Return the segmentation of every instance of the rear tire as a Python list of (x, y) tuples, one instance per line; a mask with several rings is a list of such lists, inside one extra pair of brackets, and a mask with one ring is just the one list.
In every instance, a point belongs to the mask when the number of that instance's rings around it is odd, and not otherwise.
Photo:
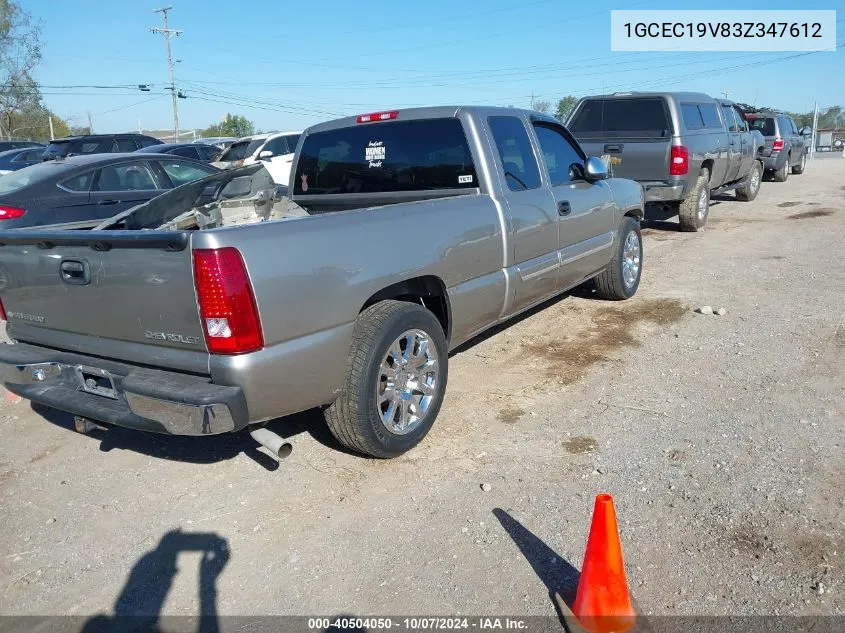
[(801, 162), (797, 165), (792, 167), (792, 174), (799, 175), (804, 173), (806, 166), (806, 162), (807, 158), (806, 151), (802, 154)]
[(778, 169), (773, 172), (773, 177), (774, 181), (779, 182), (786, 182), (789, 176), (790, 168), (791, 156), (788, 156), (782, 167)]
[(747, 177), (746, 183), (742, 186), (736, 189), (736, 196), (739, 201), (751, 201), (756, 198), (761, 185), (763, 173), (763, 165), (756, 159)]
[(615, 254), (607, 269), (594, 279), (597, 297), (608, 300), (623, 300), (628, 299), (636, 293), (641, 280), (643, 255), (642, 240), (639, 223), (633, 218), (625, 216), (619, 228), (619, 239)]
[(347, 365), (346, 379), (339, 396), (325, 411), (326, 422), (338, 441), (351, 450), (378, 458), (395, 457), (409, 450), (423, 439), (435, 421), (444, 397), (448, 375), (448, 349), (442, 325), (430, 311), (415, 303), (387, 300), (378, 303), (362, 311), (356, 320)]
[(709, 170), (703, 169), (700, 173), (693, 188), (685, 200), (679, 204), (679, 223), (681, 231), (697, 232), (705, 226), (709, 212), (710, 196), (709, 179), (710, 175)]

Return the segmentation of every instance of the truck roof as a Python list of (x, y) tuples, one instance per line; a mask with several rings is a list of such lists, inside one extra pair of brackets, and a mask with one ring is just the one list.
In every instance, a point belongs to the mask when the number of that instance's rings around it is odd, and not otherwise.
[(637, 97), (652, 97), (671, 98), (677, 100), (692, 100), (717, 101), (713, 97), (704, 93), (680, 91), (675, 92), (671, 91), (649, 92), (643, 92), (632, 91), (628, 92), (619, 92), (607, 94), (595, 95), (590, 95), (582, 99), (607, 99)]
[(381, 111), (351, 116), (320, 123), (309, 127), (304, 133), (308, 134), (360, 125), (376, 125), (380, 121), (364, 122), (358, 123), (358, 118), (370, 114), (377, 114), (381, 112), (396, 112), (395, 120), (413, 120), (457, 117), (460, 113), (465, 112), (479, 116), (501, 115), (528, 114), (540, 120), (557, 121), (550, 115), (526, 109), (507, 107), (485, 106), (433, 106), (399, 109), (386, 109)]

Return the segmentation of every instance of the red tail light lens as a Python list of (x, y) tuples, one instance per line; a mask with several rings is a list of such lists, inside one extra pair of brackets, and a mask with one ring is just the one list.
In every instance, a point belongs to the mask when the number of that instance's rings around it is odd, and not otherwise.
[(386, 111), (360, 115), (356, 119), (357, 123), (365, 123), (397, 119), (398, 111)]
[(689, 169), (689, 150), (684, 146), (671, 146), (670, 163), (670, 168), (669, 173), (673, 176), (678, 176), (687, 174)]
[(24, 216), (26, 212), (24, 209), (2, 205), (0, 205), (0, 220), (10, 219), (14, 219), (19, 218)]
[(217, 249), (197, 249), (193, 253), (196, 290), (204, 332), (209, 351), (216, 354), (240, 354), (263, 348), (263, 338), (259, 316), (253, 292), (241, 254), (236, 248), (226, 247)]
[(8, 321), (5, 309), (2, 303), (2, 299), (0, 299), (0, 320), (4, 321)]
[(784, 146), (784, 139), (780, 138), (776, 138), (773, 142), (772, 151), (774, 152), (778, 152), (783, 150)]

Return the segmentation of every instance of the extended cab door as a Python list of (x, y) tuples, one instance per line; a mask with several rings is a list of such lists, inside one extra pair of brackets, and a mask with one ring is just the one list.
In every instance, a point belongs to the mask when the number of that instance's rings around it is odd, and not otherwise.
[(739, 129), (739, 133), (741, 141), (741, 165), (738, 177), (745, 177), (749, 172), (756, 156), (757, 149), (754, 145), (754, 140), (751, 133), (749, 125), (743, 113), (738, 107), (734, 106), (734, 111)]
[(559, 245), (558, 228), (559, 218), (552, 195), (547, 187), (543, 186), (538, 163), (523, 117), (509, 116), (489, 116), (488, 123), (499, 162), (498, 169), (503, 176), (504, 187), (503, 196), (508, 208), (511, 223), (510, 232), (512, 260), (514, 295), (508, 313), (514, 313), (555, 294), (559, 291)]
[(560, 125), (545, 121), (534, 121), (533, 127), (540, 148), (547, 179), (550, 186), (559, 220), (559, 253), (561, 264), (560, 282), (561, 288), (570, 288), (608, 264), (613, 243), (614, 204), (610, 188), (605, 182), (587, 182), (583, 176), (586, 157), (572, 136)]
[[(722, 112), (724, 116), (728, 135), (728, 165), (726, 171), (725, 183), (730, 182), (737, 179), (741, 169), (742, 157), (742, 120), (738, 118), (738, 114), (733, 106), (728, 104), (722, 104)], [(723, 183), (712, 182), (712, 186), (717, 186)]]

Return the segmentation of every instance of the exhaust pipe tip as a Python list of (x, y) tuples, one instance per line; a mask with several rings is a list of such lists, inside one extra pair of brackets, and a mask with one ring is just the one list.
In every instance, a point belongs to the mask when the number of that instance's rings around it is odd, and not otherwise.
[(287, 458), (292, 452), (292, 444), (279, 435), (263, 427), (251, 430), (250, 433), (254, 440), (267, 449), (281, 460)]

